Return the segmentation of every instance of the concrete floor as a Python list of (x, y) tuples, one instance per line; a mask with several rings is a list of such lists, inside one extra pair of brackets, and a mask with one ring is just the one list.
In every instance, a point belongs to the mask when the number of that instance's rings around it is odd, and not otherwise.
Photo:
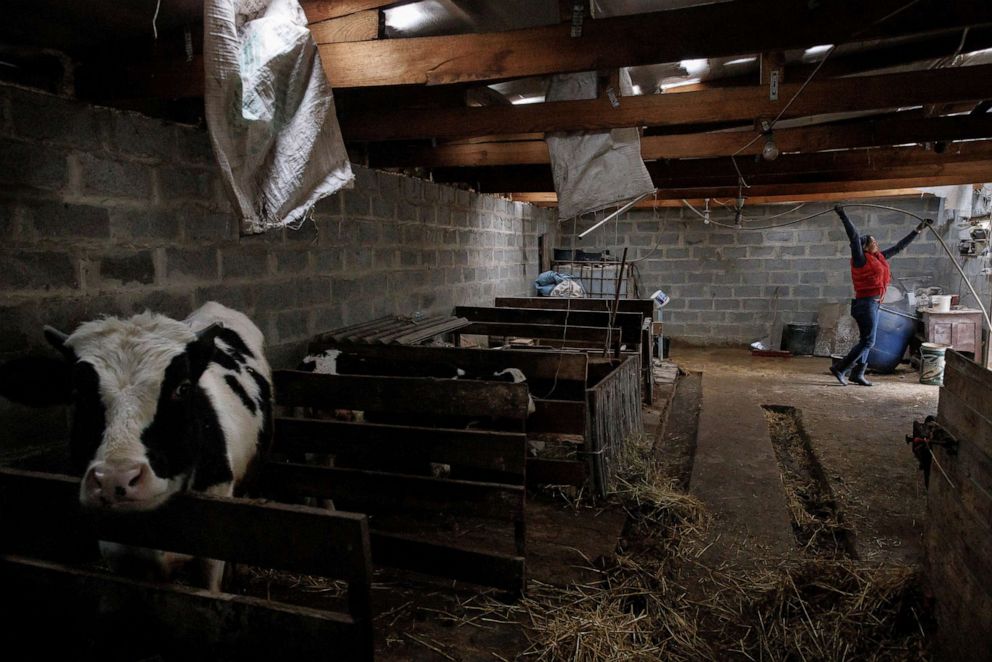
[[(790, 526), (784, 491), (761, 404), (786, 405), (801, 409), (803, 423), (843, 515), (855, 531), (857, 556), (866, 561), (916, 564), (922, 560), (921, 536), (926, 495), (921, 474), (903, 437), (912, 431), (912, 421), (937, 412), (938, 387), (919, 384), (917, 374), (904, 365), (894, 375), (870, 375), (875, 387), (840, 386), (827, 371), (830, 359), (793, 357), (787, 359), (754, 357), (744, 349), (672, 347), (671, 357), (683, 370), (703, 372), (702, 399), (697, 452), (689, 489), (715, 513), (717, 537), (708, 555), (727, 561), (794, 557), (799, 554)], [(935, 468), (930, 480), (942, 480)]]

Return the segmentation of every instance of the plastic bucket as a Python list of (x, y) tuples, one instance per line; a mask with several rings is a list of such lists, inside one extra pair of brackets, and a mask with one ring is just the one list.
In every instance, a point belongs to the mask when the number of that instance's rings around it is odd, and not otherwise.
[(878, 322), (875, 345), (870, 351), (868, 357), (868, 367), (878, 372), (885, 373), (892, 373), (902, 360), (911, 339), (915, 333), (918, 321), (916, 317), (881, 305), (878, 314)]
[(783, 330), (782, 340), (780, 348), (790, 352), (795, 355), (812, 355), (815, 348), (815, 344), (818, 328), (818, 324), (787, 324)]
[(931, 298), (931, 304), (933, 312), (950, 312), (951, 301), (952, 297), (949, 295), (933, 295)]
[(945, 353), (948, 346), (932, 343), (924, 343), (921, 345), (920, 380), (920, 384), (936, 385), (940, 386), (943, 382), (943, 375), (945, 364)]

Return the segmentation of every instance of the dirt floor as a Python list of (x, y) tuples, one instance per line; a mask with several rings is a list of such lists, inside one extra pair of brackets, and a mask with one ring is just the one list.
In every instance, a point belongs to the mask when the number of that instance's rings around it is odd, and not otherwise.
[(937, 412), (938, 387), (918, 384), (917, 374), (904, 365), (892, 375), (869, 375), (875, 386), (840, 385), (827, 371), (829, 358), (756, 358), (744, 349), (673, 347), (671, 356), (683, 370), (703, 372), (703, 399), (696, 459), (690, 491), (708, 505), (728, 531), (719, 544), (726, 556), (745, 554), (759, 557), (795, 554), (795, 540), (789, 533), (787, 501), (762, 405), (775, 405), (795, 408), (839, 511), (854, 533), (856, 557), (862, 560), (915, 565), (923, 559), (921, 539), (925, 500), (922, 476), (903, 437), (912, 431), (912, 421)]

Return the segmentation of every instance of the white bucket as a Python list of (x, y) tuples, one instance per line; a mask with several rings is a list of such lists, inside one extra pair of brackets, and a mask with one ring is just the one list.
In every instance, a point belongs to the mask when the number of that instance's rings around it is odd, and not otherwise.
[(951, 295), (933, 295), (930, 297), (932, 310), (935, 312), (950, 312)]
[(945, 364), (945, 353), (949, 346), (933, 343), (923, 343), (920, 352), (921, 356), (920, 371), (920, 383), (939, 386), (943, 384), (943, 376)]

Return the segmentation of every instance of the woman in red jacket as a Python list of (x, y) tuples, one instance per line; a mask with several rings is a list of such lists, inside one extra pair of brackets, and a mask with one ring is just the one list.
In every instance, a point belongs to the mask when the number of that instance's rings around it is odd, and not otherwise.
[(846, 372), (851, 369), (850, 381), (863, 386), (872, 386), (871, 382), (865, 378), (869, 352), (875, 343), (880, 302), (891, 280), (891, 275), (888, 260), (908, 246), (932, 221), (927, 219), (894, 246), (880, 251), (877, 241), (870, 235), (860, 236), (841, 207), (836, 205), (835, 210), (843, 223), (850, 241), (851, 251), (851, 273), (855, 294), (851, 307), (851, 314), (857, 322), (860, 336), (859, 341), (844, 358), (830, 367), (830, 371), (843, 386), (848, 384)]

